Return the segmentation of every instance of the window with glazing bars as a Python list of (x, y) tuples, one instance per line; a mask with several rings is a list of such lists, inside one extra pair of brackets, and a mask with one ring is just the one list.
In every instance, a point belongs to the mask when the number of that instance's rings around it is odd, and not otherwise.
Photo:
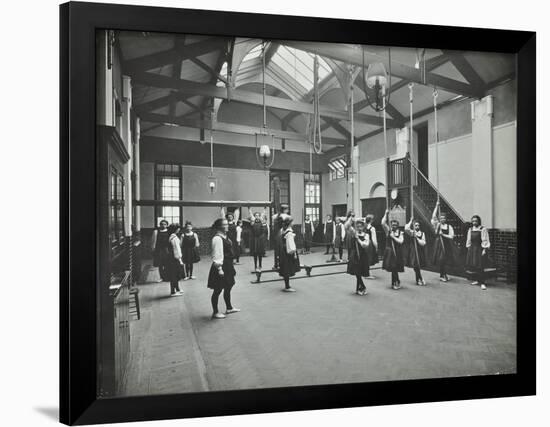
[[(157, 200), (166, 201), (172, 201), (181, 200), (182, 192), (182, 187), (181, 166), (177, 164), (157, 164), (155, 171)], [(171, 223), (181, 223), (181, 207), (177, 206), (163, 206), (162, 204), (156, 208), (156, 224), (163, 219)]]
[(344, 155), (333, 159), (329, 161), (328, 165), (329, 169), (329, 177), (330, 181), (338, 179), (345, 178), (346, 174), (347, 163), (346, 156)]
[(304, 208), (305, 210), (304, 215), (309, 215), (310, 219), (316, 224), (318, 224), (321, 216), (321, 179), (319, 174), (314, 174), (304, 173)]

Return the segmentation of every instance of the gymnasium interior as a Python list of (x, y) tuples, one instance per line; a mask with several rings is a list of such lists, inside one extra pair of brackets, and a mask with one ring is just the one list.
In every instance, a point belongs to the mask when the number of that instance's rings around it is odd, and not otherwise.
[[(329, 43), (102, 30), (97, 32), (97, 103), (99, 249), (98, 266), (98, 396), (142, 395), (511, 373), (516, 371), (516, 57), (511, 54)], [(410, 267), (401, 276), (403, 288), (396, 292), (389, 285), (389, 273), (374, 265), (365, 298), (353, 295), (354, 278), (346, 273), (346, 264), (325, 253), (324, 226), (327, 215), (344, 218), (351, 210), (358, 216), (372, 215), (382, 257), (385, 237), (381, 222), (387, 208), (402, 228), (413, 216), (426, 234), (428, 253), (433, 243), (432, 213), (438, 200), (455, 232), (455, 263), (450, 269), (451, 281), (442, 283), (434, 265), (425, 267), (426, 286), (417, 287)], [(295, 294), (282, 293), (281, 279), (273, 268), (273, 234), (260, 275), (256, 273), (249, 252), (249, 228), (243, 224), (242, 251), (232, 298), (241, 311), (221, 321), (211, 320), (210, 293), (206, 283), (211, 262), (212, 222), (226, 212), (245, 220), (258, 211), (270, 220), (284, 205), (290, 209), (302, 269), (292, 280)], [(196, 280), (182, 281), (183, 298), (169, 298), (169, 283), (160, 281), (152, 256), (151, 239), (162, 218), (169, 223), (191, 222), (200, 242), (200, 261), (195, 267)], [(486, 292), (470, 284), (464, 266), (466, 234), (472, 215), (479, 215), (489, 232), (492, 266)], [(303, 253), (305, 215), (315, 223), (311, 253)]]

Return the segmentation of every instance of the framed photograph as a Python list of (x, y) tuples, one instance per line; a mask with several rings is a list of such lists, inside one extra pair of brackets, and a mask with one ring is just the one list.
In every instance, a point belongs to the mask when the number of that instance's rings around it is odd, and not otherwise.
[(528, 395), (535, 392), (535, 33), (514, 31), (71, 2), (60, 6), (61, 95), (61, 326), (61, 421), (69, 425)]

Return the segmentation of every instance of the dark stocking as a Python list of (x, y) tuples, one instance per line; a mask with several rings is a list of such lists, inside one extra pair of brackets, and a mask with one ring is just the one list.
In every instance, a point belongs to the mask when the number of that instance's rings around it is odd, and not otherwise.
[(211, 302), (214, 314), (218, 313), (218, 303), (219, 297), (222, 291), (222, 289), (217, 289), (213, 291), (211, 299)]
[(226, 305), (227, 310), (231, 310), (233, 308), (231, 302), (231, 287), (227, 287), (229, 288), (225, 288), (223, 294), (224, 301)]
[(289, 289), (290, 287), (290, 282), (289, 284), (290, 279), (289, 276), (284, 276), (285, 289)]

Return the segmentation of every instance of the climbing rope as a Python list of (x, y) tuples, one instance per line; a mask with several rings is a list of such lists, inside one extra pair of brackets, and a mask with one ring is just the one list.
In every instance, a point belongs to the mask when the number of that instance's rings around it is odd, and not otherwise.
[(434, 118), (435, 145), (436, 153), (436, 181), (437, 199), (438, 203), (440, 199), (439, 186), (439, 147), (438, 149), (439, 143), (438, 121), (437, 108), (437, 102), (438, 92), (436, 88), (434, 88), (433, 93)]
[(411, 218), (414, 214), (414, 196), (413, 191), (414, 177), (413, 154), (414, 150), (413, 117), (413, 104), (414, 98), (413, 93), (414, 83), (408, 83), (409, 93), (409, 100), (410, 120), (409, 151), (410, 173), (410, 194)]
[[(266, 69), (265, 58), (266, 43), (263, 40), (262, 45), (262, 89), (263, 111), (263, 123), (261, 131), (261, 135), (264, 137), (268, 135), (267, 126), (267, 117), (266, 94), (265, 69)], [(271, 155), (271, 161), (268, 165), (260, 159), (259, 154), (258, 139), (258, 135), (256, 132), (255, 137), (256, 158), (259, 164), (265, 168), (269, 168), (273, 165), (275, 156), (275, 140), (274, 135), (271, 135), (272, 142)]]

